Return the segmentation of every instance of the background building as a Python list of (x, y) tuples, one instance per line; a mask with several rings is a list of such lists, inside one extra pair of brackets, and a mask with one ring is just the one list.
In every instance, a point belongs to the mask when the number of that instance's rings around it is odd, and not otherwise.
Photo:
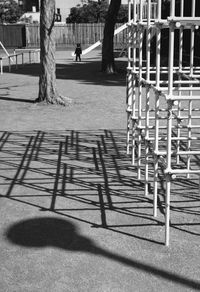
[(68, 16), (70, 12), (70, 10), (71, 8), (77, 6), (75, 5), (81, 4), (81, 1), (79, 0), (56, 0), (56, 8), (59, 8), (60, 9), (60, 13), (62, 17), (62, 21), (65, 22), (65, 21)]
[[(56, 0), (56, 11), (58, 15), (58, 17), (57, 21), (60, 21), (65, 22), (65, 21), (69, 14), (71, 8), (79, 4), (81, 5), (81, 0)], [(40, 6), (40, 1), (42, 0), (18, 0), (18, 4), (22, 6), (27, 13), (35, 13), (39, 12)]]

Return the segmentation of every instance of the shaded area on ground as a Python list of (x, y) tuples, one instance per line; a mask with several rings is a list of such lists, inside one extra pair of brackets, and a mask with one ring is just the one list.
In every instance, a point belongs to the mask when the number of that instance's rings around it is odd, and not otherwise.
[(149, 274), (155, 275), (168, 280), (196, 290), (200, 290), (200, 282), (191, 280), (186, 277), (184, 278), (176, 274), (171, 273), (161, 268), (157, 268), (152, 265), (147, 265), (139, 261), (124, 257), (116, 253), (112, 253), (100, 247), (93, 241), (91, 239), (81, 235), (76, 227), (72, 222), (62, 219), (51, 217), (40, 217), (25, 220), (15, 224), (9, 228), (6, 234), (7, 238), (12, 242), (18, 245), (31, 248), (32, 247), (42, 248), (52, 246), (56, 248), (60, 248), (69, 251), (76, 252), (78, 251), (90, 253), (104, 257), (119, 262), (132, 268)]
[[(144, 185), (142, 181), (138, 181), (136, 175), (137, 169), (130, 165), (130, 160), (125, 151), (126, 134), (122, 129), (80, 130), (79, 132), (74, 130), (60, 131), (4, 131), (0, 133), (0, 169), (1, 201), (6, 199), (16, 206), (21, 204), (25, 207), (31, 207), (46, 215), (16, 221), (7, 227), (4, 234), (10, 243), (29, 248), (43, 248), (48, 247), (57, 248), (65, 251), (86, 253), (110, 260), (128, 267), (132, 270), (154, 276), (184, 288), (199, 289), (200, 283), (186, 274), (175, 272), (156, 264), (150, 264), (142, 257), (138, 260), (132, 256), (124, 256), (119, 253), (100, 246), (100, 241), (91, 238), (99, 230), (105, 230), (111, 234), (122, 235), (132, 240), (136, 240), (143, 244), (152, 244), (159, 248), (164, 241), (163, 190), (159, 189), (160, 202), (159, 206), (160, 216), (156, 218), (152, 217), (152, 206), (153, 202), (152, 195), (144, 198)], [(180, 245), (183, 237), (190, 236), (196, 241), (200, 235), (198, 218), (199, 212), (197, 208), (199, 202), (198, 183), (185, 181), (179, 181), (177, 188), (172, 193), (172, 207), (171, 211), (173, 220), (170, 227), (178, 232)], [(81, 235), (74, 222), (87, 225), (90, 231), (89, 236)], [(186, 219), (190, 215), (190, 222)]]
[(30, 100), (24, 99), (14, 98), (3, 96), (0, 95), (0, 100), (8, 101), (21, 102), (25, 103), (23, 102), (28, 103), (34, 103), (35, 101), (34, 100)]
[[(116, 61), (116, 66), (118, 70), (116, 74), (105, 74), (100, 71), (100, 67), (101, 61), (87, 58), (84, 62), (79, 62), (59, 63), (57, 63), (56, 68), (56, 75), (57, 79), (76, 80), (83, 83), (96, 85), (113, 86), (125, 86), (126, 82), (126, 69), (127, 61)], [(39, 76), (40, 72), (40, 64), (36, 63), (34, 64), (26, 64), (22, 67), (21, 64), (17, 70), (13, 67), (12, 72), (16, 74), (26, 75), (33, 76)], [(6, 66), (4, 71), (8, 73), (8, 69)]]
[[(6, 193), (1, 195), (16, 201), (31, 205), (38, 208), (42, 211), (51, 211), (57, 214), (89, 224), (94, 228), (102, 227), (143, 240), (160, 244), (160, 242), (147, 237), (129, 233), (123, 230), (123, 227), (139, 227), (163, 225), (163, 223), (151, 216), (152, 199), (143, 197), (143, 183), (133, 177), (134, 169), (129, 163), (129, 159), (125, 152), (125, 134), (123, 130), (106, 130), (86, 131), (53, 131), (45, 132), (41, 131), (25, 132), (12, 132), (6, 131), (2, 133), (0, 150), (4, 157), (0, 160), (3, 166), (3, 173), (7, 167), (9, 175), (7, 177), (2, 173), (0, 177), (5, 181)], [(122, 216), (144, 218), (146, 222), (132, 223), (123, 222), (119, 224), (107, 222), (107, 213), (113, 212)], [(99, 212), (100, 216), (93, 218), (85, 215), (84, 211)], [(64, 207), (68, 200), (78, 204), (79, 207), (69, 208)], [(24, 188), (25, 194), (15, 193), (15, 189), (18, 185)], [(45, 202), (39, 200), (46, 197), (52, 200), (50, 205), (42, 204)], [(27, 188), (35, 193), (30, 196), (25, 192)], [(136, 209), (137, 204), (141, 204), (139, 213)], [(119, 226), (122, 230), (116, 230)], [(77, 216), (76, 211), (81, 213)]]
[[(199, 204), (198, 182), (194, 180), (176, 180), (171, 193), (171, 243), (169, 248), (164, 247), (164, 181), (159, 185), (158, 218), (152, 218), (152, 208), (153, 196), (151, 192), (145, 199), (143, 181), (137, 181), (137, 167), (131, 166), (130, 157), (125, 153), (126, 137), (125, 89), (125, 72), (112, 76), (108, 86), (104, 85), (104, 77), (96, 66), (100, 57), (95, 57), (97, 52), (93, 52), (80, 64), (72, 61), (65, 52), (57, 52), (57, 63), (60, 67), (61, 78), (56, 81), (60, 92), (74, 98), (75, 102), (72, 107), (42, 107), (28, 102), (38, 95), (38, 76), (31, 73), (31, 65), (23, 68), (28, 68), (29, 74), (8, 73), (2, 74), (1, 93), (1, 109), (0, 122), (1, 126), (0, 139), (0, 182), (1, 260), (0, 269), (2, 291), (43, 291), (45, 286), (47, 291), (123, 291), (132, 292), (133, 288), (139, 291), (190, 291), (199, 286), (199, 217), (200, 213)], [(67, 73), (70, 77), (70, 69), (75, 80), (63, 76)], [(97, 63), (93, 68), (92, 60)], [(123, 74), (124, 81), (119, 81)], [(6, 98), (12, 98), (9, 103)]]
[[(163, 243), (161, 239), (152, 234), (153, 230), (164, 225), (164, 208), (163, 181), (160, 182), (158, 207), (163, 220), (152, 217), (152, 210), (153, 200), (151, 196), (144, 197), (144, 185), (142, 181), (137, 180), (137, 167), (132, 166), (125, 147), (126, 137), (124, 130), (117, 130), (103, 129), (105, 130), (77, 131), (72, 130), (62, 131), (41, 131), (17, 132), (5, 131), (1, 133), (0, 142), (0, 160), (2, 167), (0, 171), (0, 180), (3, 191), (0, 196), (35, 207), (42, 211), (51, 211), (56, 214), (88, 224), (96, 228), (101, 227), (133, 237), (143, 241), (147, 241), (159, 244)], [(171, 211), (175, 213), (189, 214), (195, 218), (192, 223), (183, 222), (171, 223), (171, 227), (196, 236), (200, 236), (198, 229), (199, 223), (195, 216), (200, 215), (196, 205), (200, 200), (195, 193), (198, 189), (198, 184), (194, 181), (179, 180), (177, 189), (172, 193), (173, 197)], [(113, 219), (112, 215), (119, 216), (117, 222)], [(88, 216), (85, 211), (91, 212), (94, 216)], [(18, 193), (18, 187), (22, 189), (22, 193)], [(48, 205), (45, 199), (51, 200)], [(129, 231), (132, 226), (134, 232)], [(183, 190), (187, 190), (183, 196)], [(29, 191), (33, 192), (30, 196)]]

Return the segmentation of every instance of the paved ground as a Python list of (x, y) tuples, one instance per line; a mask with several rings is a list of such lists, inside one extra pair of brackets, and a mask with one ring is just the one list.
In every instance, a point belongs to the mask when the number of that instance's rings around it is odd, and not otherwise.
[[(169, 249), (164, 246), (164, 221), (163, 196), (160, 189), (158, 218), (152, 218), (152, 195), (145, 199), (143, 183), (137, 180), (135, 168), (130, 165), (130, 160), (125, 151), (126, 134), (125, 91), (125, 73), (105, 77), (100, 71), (100, 53), (96, 51), (86, 56), (81, 63), (74, 63), (69, 52), (57, 52), (58, 71), (57, 76), (57, 86), (60, 93), (71, 98), (73, 102), (69, 107), (49, 106), (40, 106), (33, 103), (38, 94), (38, 75), (39, 69), (37, 64), (28, 65), (13, 73), (4, 73), (1, 77), (0, 108), (0, 239), (1, 246), (0, 255), (0, 292), (25, 292), (45, 291), (68, 292), (147, 291), (191, 291), (200, 290), (200, 265), (199, 194), (195, 183), (184, 181), (174, 186), (172, 194), (171, 229), (171, 240)], [(118, 67), (124, 68), (124, 60), (118, 60)]]

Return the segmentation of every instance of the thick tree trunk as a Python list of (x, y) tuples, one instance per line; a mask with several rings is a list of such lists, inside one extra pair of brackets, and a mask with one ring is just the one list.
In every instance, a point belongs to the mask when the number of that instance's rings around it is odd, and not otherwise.
[(114, 30), (117, 18), (118, 13), (121, 5), (121, 0), (111, 0), (108, 11), (105, 24), (104, 30), (104, 34), (102, 50), (102, 71), (108, 73), (114, 73), (115, 71), (114, 54), (113, 50), (113, 46)]
[(43, 102), (49, 104), (61, 104), (65, 105), (65, 101), (63, 97), (59, 96), (56, 87), (56, 73), (55, 50), (55, 41), (54, 32), (55, 10), (55, 0), (41, 0), (40, 15), (40, 48), (41, 50), (40, 65), (39, 92), (36, 102)]

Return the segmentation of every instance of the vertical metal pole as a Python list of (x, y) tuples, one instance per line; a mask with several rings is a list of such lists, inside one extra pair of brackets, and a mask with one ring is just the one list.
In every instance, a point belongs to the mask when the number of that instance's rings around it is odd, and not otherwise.
[(130, 150), (130, 136), (131, 120), (131, 106), (132, 92), (133, 88), (132, 87), (132, 78), (131, 69), (130, 67), (127, 71), (127, 143), (126, 141), (127, 149), (127, 154), (129, 154)]
[(29, 51), (29, 63), (31, 63), (31, 51)]
[(135, 165), (135, 153), (136, 145), (135, 141), (136, 137), (136, 78), (135, 74), (133, 75), (132, 76), (132, 80), (133, 92), (132, 109), (132, 118), (131, 116), (132, 122), (132, 156), (131, 154), (132, 160), (132, 165)]
[(1, 57), (0, 61), (0, 65), (1, 75), (3, 74), (3, 61)]
[(158, 91), (155, 95), (155, 133), (154, 150), (154, 188), (153, 205), (153, 216), (156, 217), (157, 217), (157, 203), (158, 185), (158, 158), (159, 140), (159, 95)]
[(165, 245), (168, 246), (169, 246), (169, 236), (170, 236), (169, 232), (170, 226), (169, 227), (170, 223), (170, 191), (171, 179), (169, 174), (167, 174), (166, 177), (166, 189), (165, 206)]
[(133, 64), (133, 68), (132, 81), (133, 90), (132, 106), (132, 163), (134, 166), (135, 162), (135, 153), (136, 145), (135, 141), (136, 137), (136, 57), (137, 39), (137, 26), (136, 22), (137, 18), (136, 11), (136, 1), (134, 1), (133, 10), (133, 20), (134, 22), (132, 28), (133, 37), (132, 40), (132, 52)]
[[(145, 124), (145, 196), (149, 195), (148, 194), (148, 190), (149, 176), (148, 174), (149, 168), (148, 161), (149, 163), (149, 125), (150, 127), (149, 120), (150, 100), (150, 89), (148, 85), (145, 89), (146, 91), (146, 105)], [(151, 0), (148, 0), (147, 5), (147, 20), (146, 39), (146, 79), (149, 83), (150, 79), (150, 49), (151, 35), (150, 20), (151, 4)]]
[(133, 19), (135, 23), (137, 19), (137, 10), (136, 12), (137, 9), (136, 2), (137, 1), (133, 0)]
[(16, 63), (16, 69), (18, 69), (18, 55), (15, 55)]
[[(191, 128), (192, 120), (192, 110), (193, 104), (192, 100), (189, 100), (188, 109), (188, 136), (187, 151), (190, 151), (191, 149), (191, 142), (192, 132)], [(191, 29), (190, 48), (190, 72), (191, 76), (193, 74), (194, 58), (194, 38), (195, 28), (193, 25)], [(187, 174), (187, 178), (190, 178), (189, 171), (190, 170), (191, 154), (187, 155), (187, 168), (188, 172)], [(195, 2), (196, 1), (192, 0), (192, 17), (195, 17)], [(193, 85), (190, 85), (189, 88), (190, 88), (189, 93), (190, 98), (193, 94), (192, 91)]]
[(127, 80), (127, 154), (129, 154), (130, 150), (130, 136), (131, 118), (131, 111), (132, 105), (131, 107), (132, 99), (132, 89), (133, 91), (132, 84), (132, 77), (131, 70), (132, 66), (131, 55), (131, 48), (132, 40), (131, 42), (132, 34), (132, 28), (130, 23), (131, 19), (131, 0), (128, 0), (128, 20), (129, 24), (128, 29), (128, 61)]
[(33, 55), (34, 63), (36, 63), (36, 51), (34, 49)]
[[(183, 66), (183, 27), (181, 26), (179, 30), (179, 72), (182, 72)], [(180, 141), (181, 131), (180, 127), (181, 121), (181, 101), (178, 101), (177, 112), (177, 114), (179, 118), (177, 122), (177, 153), (179, 152), (180, 148)], [(183, 17), (184, 13), (184, 0), (181, 0), (180, 5), (180, 16)], [(178, 84), (178, 96), (180, 96), (182, 95), (181, 88), (181, 84), (182, 83)], [(180, 162), (180, 156), (178, 153), (176, 156), (176, 161), (178, 165)], [(181, 79), (181, 77), (179, 73), (179, 82)]]
[[(172, 95), (173, 87), (173, 74), (174, 56), (174, 25), (175, 24), (171, 23), (169, 25), (169, 61), (168, 68), (169, 66), (168, 79), (168, 95)], [(175, 0), (171, 0), (170, 9), (171, 16), (174, 16), (175, 8)]]
[[(167, 129), (167, 162), (166, 186), (165, 207), (165, 245), (168, 246), (169, 244), (169, 232), (170, 212), (170, 195), (171, 179), (169, 173), (171, 169), (171, 147), (172, 139), (171, 135), (172, 125), (172, 104), (170, 100), (168, 103), (168, 108)], [(169, 57), (168, 72), (169, 70), (168, 77), (168, 93), (169, 97), (172, 96), (173, 92), (173, 77), (174, 55), (174, 25), (173, 23), (169, 23)], [(175, 0), (171, 0), (170, 7), (170, 16), (174, 17), (175, 13)]]
[(8, 57), (9, 67), (9, 72), (11, 72), (11, 57)]
[(143, 15), (142, 16), (143, 8), (143, 2), (144, 1), (140, 0), (140, 4), (139, 9), (140, 13), (139, 11), (139, 17), (140, 21), (142, 21)]
[(170, 16), (173, 16), (171, 17), (175, 16), (175, 0), (171, 0), (170, 7)]
[[(155, 128), (154, 155), (154, 190), (153, 211), (153, 216), (156, 217), (157, 215), (157, 200), (158, 180), (158, 160), (159, 140), (159, 93), (158, 91), (155, 95)], [(156, 45), (157, 43), (156, 52), (156, 87), (159, 88), (160, 84), (160, 61), (161, 41), (161, 30), (160, 23), (156, 28)], [(161, 0), (158, 0), (158, 13), (157, 18), (158, 16), (158, 21), (161, 20)]]
[(22, 51), (22, 65), (24, 65), (24, 53)]
[(40, 60), (40, 52), (41, 51), (37, 50), (37, 61), (39, 64)]
[[(139, 90), (138, 97), (138, 159), (137, 163), (138, 171), (138, 179), (141, 179), (141, 157), (142, 137), (141, 133), (142, 119), (142, 86), (141, 82), (142, 76), (142, 51), (143, 33), (143, 28), (140, 24), (139, 31), (139, 74), (138, 83), (139, 81), (138, 90)], [(142, 22), (142, 0), (140, 0), (140, 22)]]
[(180, 5), (180, 14), (183, 18), (184, 12), (184, 0), (181, 0)]

